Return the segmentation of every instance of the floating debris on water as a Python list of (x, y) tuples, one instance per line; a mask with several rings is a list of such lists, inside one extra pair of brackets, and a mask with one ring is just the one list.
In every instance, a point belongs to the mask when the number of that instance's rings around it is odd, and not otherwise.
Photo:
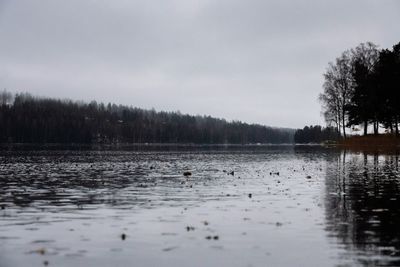
[(189, 233), (189, 231), (194, 231), (195, 229), (195, 227), (193, 226), (187, 226), (186, 229)]
[(46, 249), (44, 248), (41, 248), (28, 252), (33, 254), (34, 254), (34, 253), (42, 255), (45, 255), (46, 253)]
[(171, 251), (179, 247), (177, 246), (171, 246), (173, 247), (168, 247), (161, 250), (165, 252)]

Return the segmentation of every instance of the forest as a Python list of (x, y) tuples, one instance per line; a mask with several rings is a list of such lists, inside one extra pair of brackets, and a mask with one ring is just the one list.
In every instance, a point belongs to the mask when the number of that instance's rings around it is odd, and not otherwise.
[(302, 129), (300, 129), (296, 130), (294, 137), (294, 142), (297, 144), (304, 144), (313, 143), (318, 144), (323, 143), (329, 141), (338, 141), (340, 138), (340, 134), (335, 127), (326, 127), (324, 128), (319, 125), (311, 126), (313, 125), (309, 126), (306, 126)]
[(255, 124), (249, 124), (238, 121), (229, 122), (223, 119), (219, 119), (208, 116), (197, 116), (185, 115), (178, 112), (159, 112), (109, 103), (107, 105), (93, 101), (89, 103), (75, 101), (36, 97), (26, 93), (12, 94), (4, 90), (0, 95), (0, 143), (81, 143), (85, 144), (120, 143), (182, 143), (205, 144), (222, 144), (293, 143), (294, 130), (290, 129), (276, 128)]
[(346, 129), (350, 128), (352, 133), (356, 133), (361, 132), (365, 135), (372, 133), (376, 135), (382, 130), (387, 133), (399, 136), (400, 104), (400, 43), (393, 46), (392, 49), (378, 49), (378, 46), (370, 42), (362, 43), (356, 47), (345, 51), (333, 62), (329, 63), (328, 67), (324, 75), (323, 93), (319, 97), (322, 103), (325, 119), (328, 125), (335, 127), (345, 139), (346, 137)]

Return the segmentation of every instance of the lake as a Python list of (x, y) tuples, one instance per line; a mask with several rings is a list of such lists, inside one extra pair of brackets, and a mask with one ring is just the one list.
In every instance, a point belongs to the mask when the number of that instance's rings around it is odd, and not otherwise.
[(183, 147), (171, 147), (100, 149), (77, 148), (63, 149), (3, 149), (0, 154), (0, 266), (199, 266), (400, 266), (400, 179), (398, 154), (353, 152), (315, 146)]

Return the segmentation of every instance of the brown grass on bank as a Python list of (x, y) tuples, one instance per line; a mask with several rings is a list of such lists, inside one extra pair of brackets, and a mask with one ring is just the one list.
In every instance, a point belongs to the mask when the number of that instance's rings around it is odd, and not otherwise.
[(353, 150), (368, 151), (366, 150), (375, 151), (400, 151), (400, 137), (396, 137), (395, 135), (389, 134), (380, 134), (378, 135), (356, 136), (351, 136), (338, 142), (338, 146), (342, 148)]

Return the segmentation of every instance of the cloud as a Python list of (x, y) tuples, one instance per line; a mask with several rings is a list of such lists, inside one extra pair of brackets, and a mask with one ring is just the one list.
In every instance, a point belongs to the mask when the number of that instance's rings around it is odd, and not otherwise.
[(323, 123), (317, 98), (322, 86), (322, 75), (328, 62), (332, 60), (344, 50), (366, 41), (371, 41), (388, 48), (399, 41), (400, 3), (396, 1), (313, 1), (309, 0), (287, 1), (240, 1), (236, 0), (204, 1), (195, 0), (151, 1), (88, 1), (75, 0), (63, 1), (44, 0), (39, 2), (5, 0), (0, 3), (0, 56), (2, 64), (0, 68), (0, 86), (13, 91), (25, 90), (35, 94), (76, 99), (108, 101), (148, 108), (179, 110), (186, 113), (202, 114), (278, 126), (301, 127), (305, 124)]

